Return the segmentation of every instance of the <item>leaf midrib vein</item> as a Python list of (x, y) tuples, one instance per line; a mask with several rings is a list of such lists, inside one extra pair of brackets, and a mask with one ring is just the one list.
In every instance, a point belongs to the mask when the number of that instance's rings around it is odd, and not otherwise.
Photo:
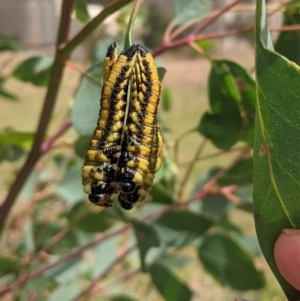
[[(269, 168), (269, 172), (271, 180), (272, 185), (279, 202), (279, 203), (283, 210), (289, 222), (293, 228), (296, 228), (296, 226), (292, 220), (282, 198), (275, 180), (274, 174), (272, 166), (271, 157), (269, 154), (266, 154)], [(267, 140), (265, 134), (265, 128), (262, 116), (262, 112), (261, 111), (259, 93), (266, 99), (266, 98), (262, 91), (259, 84), (257, 82), (258, 88), (257, 86), (258, 91), (256, 99), (256, 107), (260, 126), (260, 130), (263, 140), (266, 145), (268, 145)]]

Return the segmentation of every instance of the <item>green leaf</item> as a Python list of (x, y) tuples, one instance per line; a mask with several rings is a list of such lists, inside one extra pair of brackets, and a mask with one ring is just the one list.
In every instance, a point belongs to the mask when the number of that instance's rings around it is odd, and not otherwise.
[(177, 248), (180, 248), (189, 244), (195, 239), (200, 236), (204, 234), (212, 225), (213, 227), (214, 222), (205, 216), (188, 211), (179, 210), (176, 210), (165, 213), (162, 217), (155, 221), (154, 226), (157, 227), (160, 240), (168, 246), (173, 246)]
[(0, 35), (0, 51), (16, 51), (23, 50), (24, 48), (23, 44), (18, 40), (20, 39), (14, 38), (16, 37), (6, 36)]
[(174, 201), (175, 187), (177, 171), (177, 167), (174, 162), (171, 161), (169, 157), (165, 156), (164, 159), (163, 163), (160, 169), (155, 176), (154, 182), (154, 186), (151, 190), (152, 201), (156, 203), (167, 204), (173, 203)]
[(216, 233), (205, 236), (198, 250), (199, 259), (200, 259), (204, 267), (218, 282), (224, 286), (228, 286), (234, 289), (243, 290), (256, 289), (260, 289), (266, 284), (262, 273), (255, 268), (253, 261), (250, 255), (235, 241), (226, 235)]
[(6, 100), (14, 101), (18, 99), (17, 98), (16, 94), (13, 93), (5, 89), (4, 86), (5, 83), (7, 78), (0, 78), (0, 96), (1, 96)]
[(192, 296), (192, 292), (188, 286), (184, 283), (179, 280), (171, 271), (161, 264), (155, 264), (150, 267), (150, 272), (152, 280), (154, 285), (158, 291), (166, 301), (187, 301), (191, 300)]
[(118, 250), (119, 241), (119, 237), (113, 237), (111, 238), (106, 240), (102, 242), (98, 246), (94, 248), (95, 264), (93, 267), (93, 278), (98, 277), (105, 272), (107, 268), (108, 268), (113, 264), (116, 259)]
[(74, 221), (78, 218), (81, 218), (76, 223), (74, 227), (81, 230), (81, 231), (93, 233), (93, 232), (97, 233), (102, 232), (108, 229), (112, 226), (113, 222), (110, 211), (108, 210), (103, 210), (99, 212), (90, 212), (87, 207), (85, 203), (81, 202), (73, 207), (66, 215), (70, 222)]
[(217, 60), (212, 62), (212, 67), (209, 79), (209, 99), (211, 109), (203, 115), (196, 130), (212, 141), (215, 146), (222, 149), (227, 149), (233, 146), (239, 140), (245, 141), (249, 145), (253, 145), (254, 123), (255, 101), (255, 83), (243, 68), (234, 62), (223, 60)]
[(0, 143), (11, 144), (22, 146), (26, 146), (32, 143), (35, 133), (31, 132), (22, 132), (10, 130), (7, 131), (1, 132), (0, 133)]
[(17, 145), (13, 145), (2, 143), (0, 143), (0, 162), (5, 160), (11, 162), (13, 162), (21, 158), (24, 153), (24, 152), (23, 148)]
[(3, 274), (10, 272), (12, 272), (17, 268), (20, 263), (20, 260), (17, 258), (0, 254), (0, 275)]
[(150, 193), (153, 202), (163, 204), (171, 204), (174, 202), (173, 198), (170, 194), (168, 190), (163, 187), (159, 182), (158, 184), (154, 184), (154, 185), (151, 189)]
[(74, 165), (67, 167), (67, 169), (63, 178), (58, 185), (54, 187), (54, 191), (57, 192), (55, 193), (65, 200), (70, 204), (73, 205), (80, 201), (84, 200), (86, 196), (83, 190), (81, 182), (81, 169), (82, 167), (79, 161), (76, 161)]
[(86, 0), (75, 0), (74, 8), (75, 10), (75, 14), (77, 19), (82, 22), (86, 22), (89, 21), (90, 18), (89, 15), (87, 8), (87, 4)]
[(52, 292), (47, 300), (50, 301), (55, 301), (59, 300), (70, 301), (74, 299), (81, 291), (81, 288), (79, 284), (73, 281), (72, 282), (64, 284), (59, 286)]
[(41, 275), (38, 277), (33, 279), (22, 286), (22, 289), (20, 289), (16, 297), (15, 301), (20, 301), (27, 300), (32, 296), (32, 292), (34, 292), (35, 297), (38, 298), (35, 300), (44, 301), (49, 301), (49, 300), (46, 296), (46, 294), (51, 286), (52, 288), (54, 284), (55, 285), (52, 280), (50, 280), (45, 277)]
[[(67, 283), (71, 280), (74, 280), (74, 278), (79, 271), (79, 267), (81, 259), (81, 256), (77, 256), (66, 260), (60, 264), (55, 266), (50, 269), (47, 270), (44, 274), (47, 278), (56, 280), (60, 283)], [(57, 256), (56, 259), (58, 258)]]
[(217, 195), (211, 195), (206, 198), (200, 202), (199, 203), (199, 211), (207, 214), (216, 218), (221, 218), (226, 217), (232, 208), (235, 205), (223, 196)]
[[(42, 222), (35, 222), (34, 227), (34, 233), (32, 234), (34, 241), (35, 249), (39, 250), (46, 246), (53, 237), (66, 226), (61, 221), (57, 219), (56, 221), (51, 223), (47, 222), (48, 223)], [(68, 251), (73, 247), (78, 245), (79, 241), (76, 235), (76, 231), (71, 231), (51, 249), (51, 254), (60, 254), (64, 253)]]
[(111, 301), (137, 301), (137, 299), (135, 299), (129, 296), (122, 294), (123, 295), (118, 295), (114, 296), (109, 299)]
[(162, 81), (164, 77), (167, 72), (167, 69), (162, 66), (158, 66), (157, 68), (158, 74), (160, 81)]
[(299, 183), (300, 173), (299, 167), (300, 163), (299, 149), (300, 141), (300, 125), (299, 121), (300, 103), (299, 99), (300, 91), (300, 71), (299, 67), (272, 50), (272, 45), (266, 22), (266, 10), (264, 1), (257, 0), (256, 29), (256, 54), (257, 86), (257, 100), (254, 154), (254, 214), (257, 234), (261, 249), (267, 261), (289, 300), (299, 299), (300, 293), (285, 281), (278, 271), (274, 258), (273, 251), (275, 241), (283, 229), (290, 228), (300, 228), (300, 210), (299, 203), (300, 187)]
[(205, 233), (210, 227), (214, 225), (214, 220), (210, 219), (204, 215), (194, 213), (190, 211), (184, 210), (173, 210), (168, 212), (155, 221), (155, 223), (160, 225), (174, 230), (180, 232), (185, 232), (191, 235), (199, 236)]
[(239, 161), (239, 162), (229, 169), (228, 169), (226, 173), (222, 178), (218, 180), (218, 184), (223, 186), (232, 185), (244, 185), (252, 183), (253, 179), (253, 162), (252, 158), (246, 158)]
[(179, 254), (166, 254), (166, 256), (161, 258), (159, 261), (159, 262), (163, 263), (163, 265), (170, 268), (171, 269), (178, 268), (182, 268), (193, 260), (194, 259), (190, 256), (183, 255)]
[(163, 90), (162, 95), (162, 107), (164, 111), (169, 112), (171, 110), (172, 104), (172, 98), (170, 89), (167, 87), (166, 86)]
[(206, 0), (176, 0), (172, 3), (174, 3), (175, 13), (175, 18), (174, 22), (178, 25), (182, 25), (194, 19), (199, 19), (204, 15), (210, 12), (211, 10), (211, 6), (210, 1)]
[(146, 269), (146, 256), (149, 250), (154, 247), (159, 247), (160, 244), (159, 237), (154, 227), (145, 223), (140, 222), (136, 220), (132, 220), (131, 222), (133, 226), (134, 231), (138, 245), (139, 250), (140, 254), (141, 268), (144, 272)]
[(74, 148), (75, 152), (80, 158), (84, 159), (86, 155), (87, 150), (91, 139), (91, 136), (80, 136), (75, 143)]
[[(300, 36), (298, 31), (289, 30), (291, 31), (280, 31), (279, 36), (275, 45), (275, 50), (279, 53), (283, 55), (290, 60), (296, 62), (294, 63), (300, 64)], [(299, 14), (300, 4), (298, 0), (295, 0), (285, 5), (284, 15), (284, 19), (283, 26), (300, 25), (300, 16)]]
[(11, 75), (18, 79), (25, 82), (29, 82), (36, 86), (42, 87), (48, 85), (49, 77), (51, 69), (53, 62), (53, 58), (44, 56), (33, 57), (28, 59), (24, 61), (19, 65), (16, 68)]
[(99, 114), (100, 104), (100, 100), (102, 84), (101, 80), (102, 76), (103, 62), (97, 64), (90, 67), (82, 78), (79, 88), (75, 96), (75, 101), (73, 107), (72, 106), (71, 118), (73, 125), (77, 132), (84, 136), (85, 135), (92, 135), (97, 124)]

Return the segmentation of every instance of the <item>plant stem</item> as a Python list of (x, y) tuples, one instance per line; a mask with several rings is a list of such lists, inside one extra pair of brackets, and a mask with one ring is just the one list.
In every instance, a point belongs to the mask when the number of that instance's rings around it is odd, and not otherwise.
[(99, 283), (100, 280), (107, 276), (114, 266), (123, 261), (125, 257), (131, 253), (132, 251), (136, 249), (136, 245), (134, 245), (130, 247), (121, 252), (119, 255), (117, 255), (115, 259), (103, 272), (93, 279), (93, 281), (75, 297), (70, 301), (77, 301), (86, 300), (86, 299), (90, 300), (93, 295), (95, 295), (95, 289)]
[[(181, 46), (190, 44), (192, 42), (199, 40), (199, 32), (201, 32), (205, 29), (217, 19), (221, 17), (226, 12), (243, 0), (234, 0), (233, 2), (229, 4), (217, 11), (217, 13), (213, 15), (209, 18), (200, 23), (200, 24), (193, 29), (193, 31), (186, 36), (182, 38), (180, 38), (176, 40), (172, 40), (166, 39), (167, 41), (166, 43), (162, 43), (159, 47), (153, 50), (152, 54), (153, 56), (157, 56), (163, 53), (172, 48), (175, 48)], [(206, 38), (203, 35), (202, 39)]]
[(0, 298), (7, 294), (13, 292), (24, 285), (28, 282), (38, 277), (50, 269), (71, 259), (81, 255), (84, 251), (99, 244), (104, 241), (122, 233), (126, 232), (131, 226), (127, 224), (112, 232), (97, 237), (93, 240), (87, 244), (81, 247), (76, 248), (62, 256), (56, 260), (36, 269), (34, 272), (28, 274), (21, 277), (16, 281), (10, 285), (6, 286), (4, 289), (0, 290)]
[(196, 151), (192, 161), (190, 163), (184, 175), (181, 183), (180, 186), (177, 199), (179, 200), (182, 198), (184, 191), (185, 188), (188, 181), (195, 166), (195, 163), (198, 157), (199, 157), (203, 150), (206, 142), (206, 139), (203, 139)]
[(62, 3), (60, 23), (56, 45), (56, 53), (52, 69), (51, 70), (48, 88), (45, 98), (36, 133), (31, 150), (25, 162), (12, 185), (4, 202), (0, 208), (0, 231), (2, 231), (5, 221), (14, 203), (16, 198), (33, 168), (41, 156), (42, 155), (41, 146), (50, 122), (61, 81), (64, 67), (65, 56), (59, 55), (59, 46), (66, 42), (68, 36), (74, 0), (64, 0)]

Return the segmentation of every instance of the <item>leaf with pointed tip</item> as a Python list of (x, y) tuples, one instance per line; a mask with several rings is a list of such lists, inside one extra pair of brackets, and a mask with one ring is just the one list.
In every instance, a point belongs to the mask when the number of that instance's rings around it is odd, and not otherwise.
[(87, 4), (86, 0), (75, 0), (75, 4), (74, 6), (76, 17), (79, 21), (84, 22), (86, 22), (90, 19), (89, 14), (87, 8)]
[(20, 260), (17, 258), (12, 257), (8, 256), (7, 256), (0, 254), (0, 274), (8, 273), (9, 272), (13, 272), (17, 267), (20, 263)]
[(255, 83), (243, 68), (234, 62), (223, 60), (216, 60), (212, 62), (212, 67), (209, 78), (209, 92), (210, 110), (203, 115), (196, 129), (200, 133), (212, 141), (215, 146), (222, 149), (227, 149), (231, 147), (240, 140), (245, 142), (249, 145), (253, 145), (254, 123), (255, 99)]
[(158, 263), (150, 266), (150, 272), (153, 283), (156, 288), (166, 301), (187, 301), (191, 300), (192, 296), (192, 292), (188, 286), (177, 278), (170, 270), (163, 265)]
[(100, 104), (101, 88), (102, 84), (101, 83), (103, 64), (102, 62), (96, 64), (89, 68), (82, 78), (80, 85), (75, 96), (74, 106), (72, 107), (71, 116), (72, 123), (77, 132), (78, 132), (82, 135), (92, 135), (97, 124), (97, 120), (99, 115)]
[(267, 261), (289, 300), (295, 300), (300, 298), (300, 293), (284, 280), (279, 272), (274, 259), (273, 249), (275, 241), (284, 228), (300, 228), (300, 208), (299, 204), (300, 186), (300, 158), (299, 154), (300, 136), (300, 124), (299, 120), (300, 104), (299, 98), (300, 92), (300, 67), (273, 51), (272, 44), (267, 26), (265, 2), (261, 0), (257, 0), (256, 31), (256, 54), (257, 88), (256, 121), (254, 152), (254, 214), (257, 234), (261, 249)]
[(8, 36), (0, 35), (0, 51), (17, 51), (22, 50), (24, 49), (24, 45), (20, 42), (20, 40), (14, 37)]
[(199, 258), (207, 271), (221, 284), (225, 286), (229, 286), (234, 289), (242, 290), (257, 289), (261, 289), (265, 284), (263, 273), (257, 270), (254, 265), (252, 258), (240, 245), (227, 235), (217, 233), (205, 236), (199, 247), (198, 252)]
[(210, 12), (211, 8), (211, 6), (210, 1), (204, 0), (176, 0), (172, 3), (174, 3), (175, 13), (175, 18), (174, 23), (177, 25), (182, 25), (194, 19), (197, 19), (206, 14)]
[(137, 241), (140, 254), (141, 266), (141, 268), (144, 272), (146, 269), (146, 256), (149, 250), (153, 247), (158, 247), (160, 243), (158, 234), (153, 226), (145, 223), (140, 222), (136, 220), (132, 220), (131, 223), (132, 223), (135, 234)]
[(36, 86), (42, 87), (43, 86), (47, 86), (48, 84), (50, 72), (53, 62), (53, 58), (45, 56), (37, 56), (28, 59), (19, 64), (11, 75), (18, 79), (25, 82), (29, 82)]

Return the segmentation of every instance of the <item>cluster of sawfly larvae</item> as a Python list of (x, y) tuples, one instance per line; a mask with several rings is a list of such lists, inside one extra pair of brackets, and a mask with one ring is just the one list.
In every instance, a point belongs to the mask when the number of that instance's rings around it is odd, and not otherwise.
[(104, 62), (103, 81), (99, 117), (95, 131), (89, 145), (82, 170), (82, 181), (84, 190), (89, 196), (91, 202), (104, 207), (112, 207), (112, 195), (118, 195), (118, 200), (122, 208), (129, 210), (137, 203), (143, 201), (151, 188), (155, 174), (159, 169), (162, 163), (163, 149), (163, 143), (160, 128), (157, 122), (157, 112), (160, 96), (161, 87), (156, 65), (151, 54), (141, 45), (133, 45), (119, 54), (116, 43), (112, 43), (108, 49)]

